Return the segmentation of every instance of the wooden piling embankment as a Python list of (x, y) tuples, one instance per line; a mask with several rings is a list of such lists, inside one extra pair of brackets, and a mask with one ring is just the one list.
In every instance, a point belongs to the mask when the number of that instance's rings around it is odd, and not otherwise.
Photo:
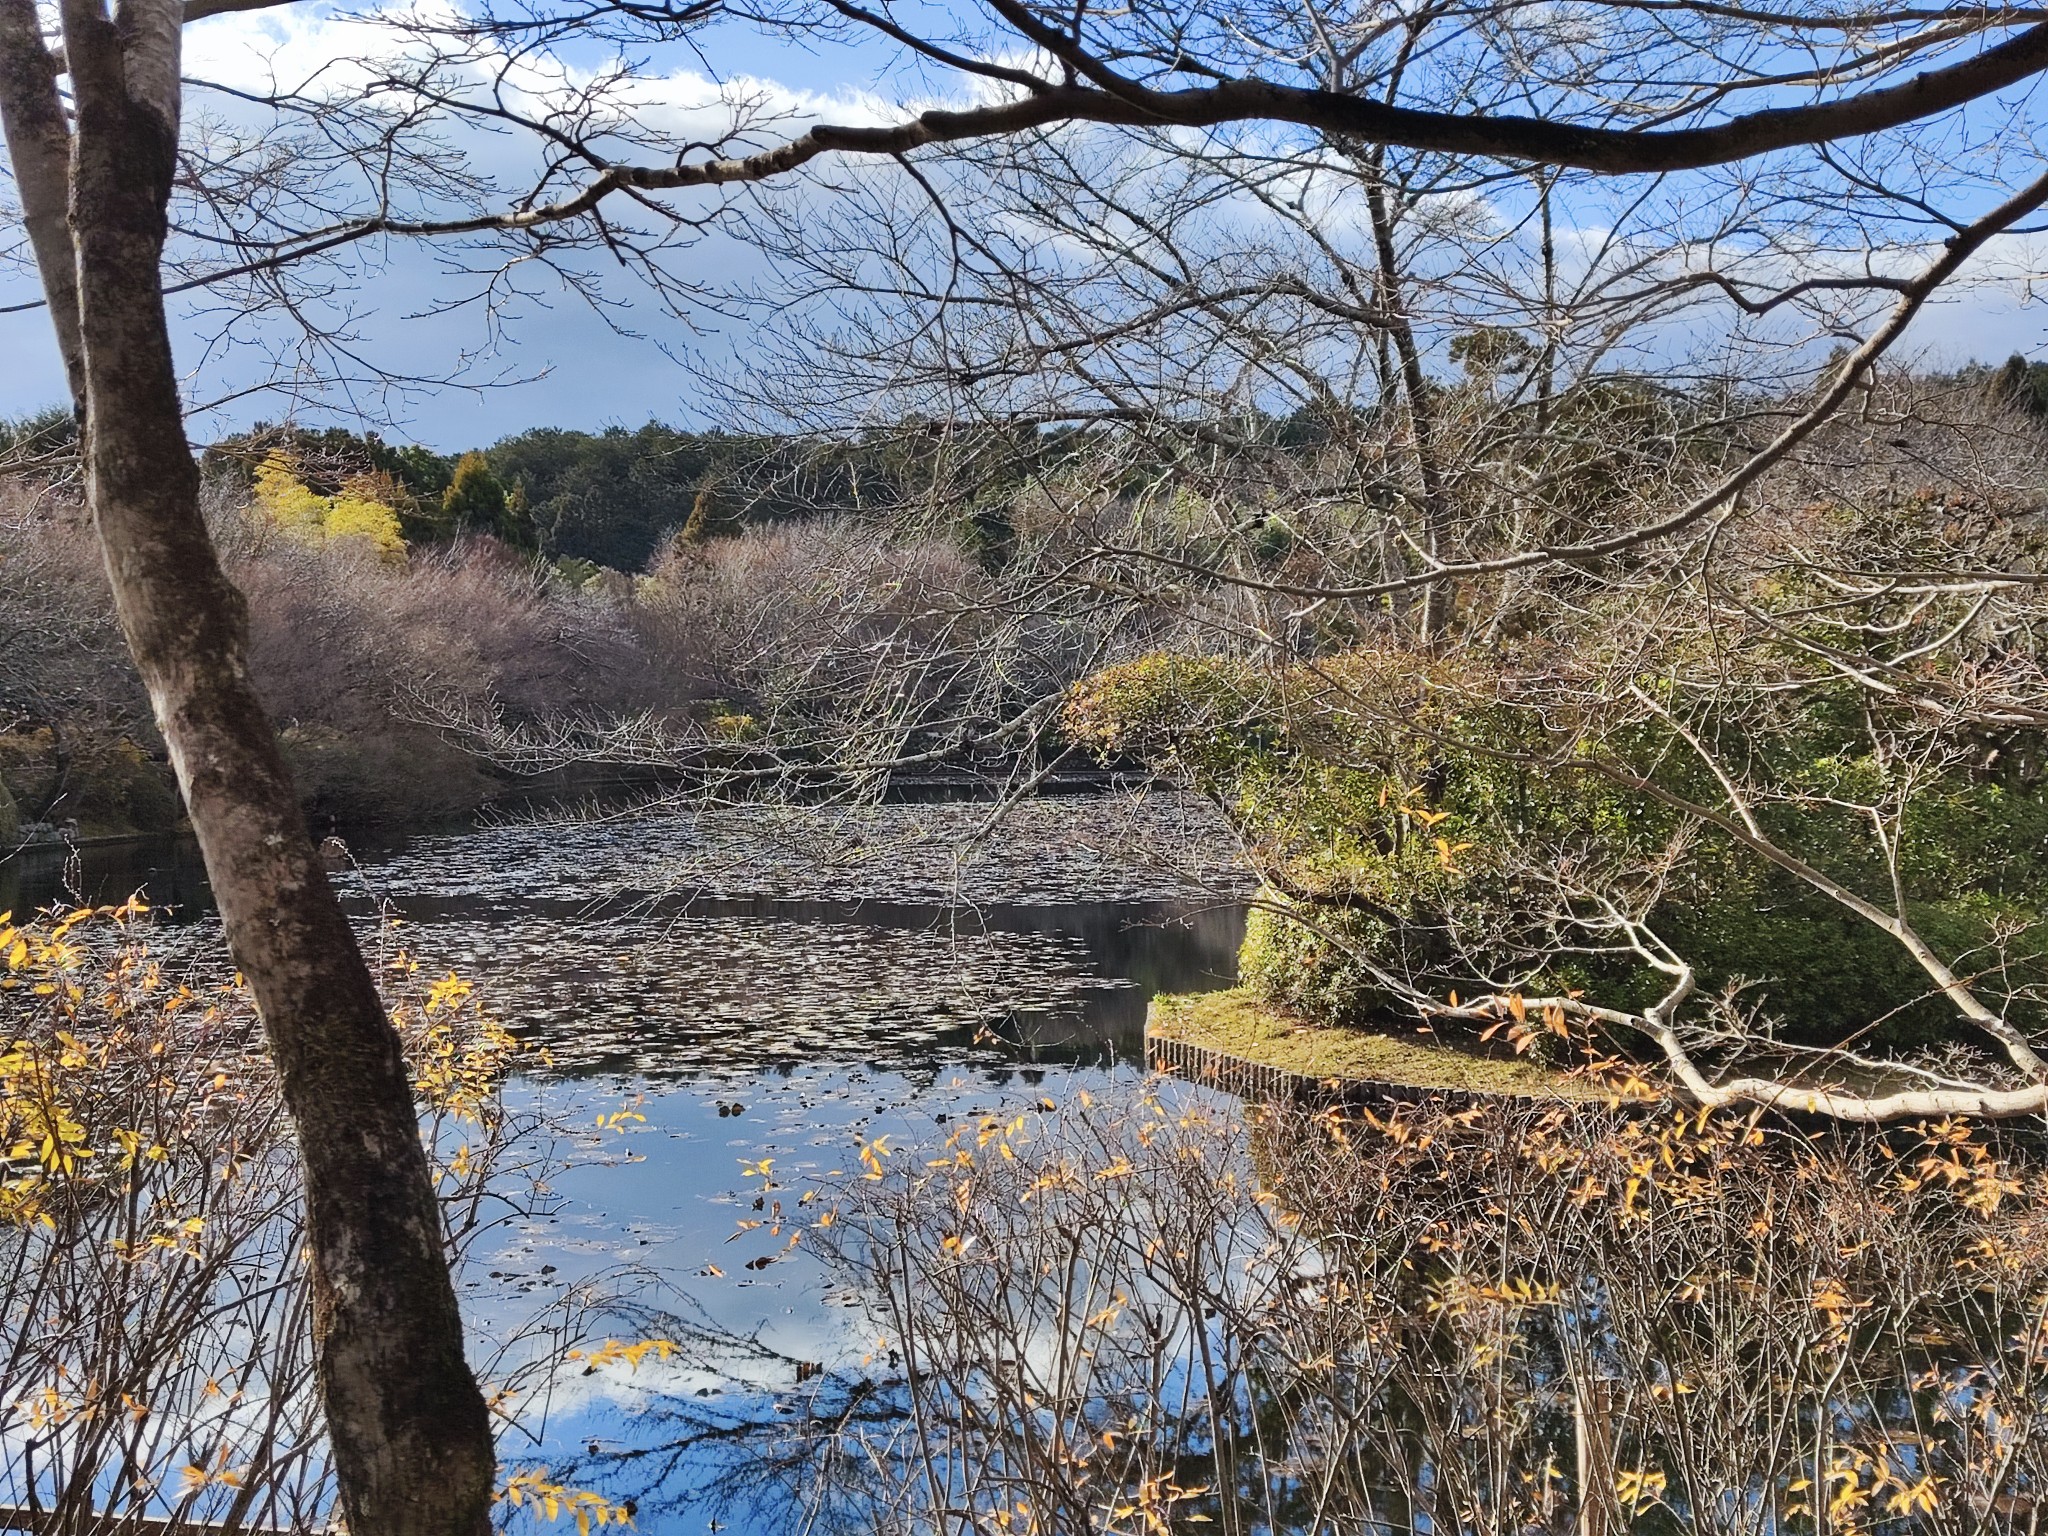
[(1361, 1078), (1311, 1076), (1159, 1033), (1148, 1026), (1145, 1039), (1149, 1068), (1258, 1102), (1279, 1102), (1319, 1108), (1334, 1107), (1360, 1108), (1383, 1112), (1404, 1105), (1429, 1105), (1455, 1113), (1477, 1106), (1507, 1103), (1579, 1102), (1567, 1095), (1403, 1083)]

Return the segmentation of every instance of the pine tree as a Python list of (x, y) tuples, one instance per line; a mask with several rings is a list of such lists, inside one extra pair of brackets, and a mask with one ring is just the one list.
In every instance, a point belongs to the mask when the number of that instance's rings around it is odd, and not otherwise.
[(514, 543), (527, 547), (538, 546), (538, 531), (532, 514), (525, 476), (517, 476), (514, 481), (506, 503), (503, 519), (504, 536)]
[(1989, 396), (1998, 404), (2020, 410), (2037, 418), (2048, 417), (2048, 365), (2031, 363), (2021, 354), (2013, 354), (1991, 378), (1988, 389)]

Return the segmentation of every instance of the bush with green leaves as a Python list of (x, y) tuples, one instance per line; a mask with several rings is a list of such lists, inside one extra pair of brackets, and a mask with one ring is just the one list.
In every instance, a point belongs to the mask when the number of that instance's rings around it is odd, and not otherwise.
[[(1671, 981), (1628, 949), (1607, 920), (1610, 906), (1635, 916), (1697, 970), (1701, 998), (1719, 996), (1788, 1040), (1832, 1044), (1854, 1034), (1887, 1045), (1923, 1043), (1953, 1031), (1955, 1014), (1897, 938), (1712, 819), (1690, 811), (1722, 804), (1712, 770), (1699, 755), (1675, 748), (1669, 700), (1622, 708), (1592, 689), (1486, 658), (1356, 651), (1264, 671), (1237, 660), (1160, 653), (1101, 672), (1072, 691), (1064, 719), (1069, 736), (1106, 758), (1136, 758), (1213, 798), (1230, 818), (1266, 884), (1240, 959), (1247, 986), (1319, 1022), (1356, 1023), (1414, 1013), (1414, 997), (1497, 989), (1580, 994), (1599, 1005), (1640, 1013)], [(2025, 1016), (2048, 985), (2048, 951), (2037, 894), (2048, 866), (2048, 784), (2022, 768), (2035, 754), (2009, 750), (1997, 764), (1959, 738), (1917, 763), (1891, 841), (1910, 923), (1977, 986)], [(1741, 760), (1762, 840), (1823, 878), (1884, 905), (1894, 873), (1864, 808), (1883, 801), (1903, 769), (1872, 744), (1868, 704), (1848, 688), (1814, 689), (1784, 702), (1762, 690), (1720, 716), (1719, 754)]]

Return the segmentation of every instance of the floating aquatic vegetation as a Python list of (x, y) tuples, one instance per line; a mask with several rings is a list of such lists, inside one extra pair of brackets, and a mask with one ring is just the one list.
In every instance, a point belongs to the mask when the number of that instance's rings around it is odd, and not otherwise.
[(417, 842), (339, 880), (345, 894), (409, 903), (421, 898), (524, 902), (538, 894), (562, 901), (601, 902), (677, 895), (972, 905), (1048, 905), (1097, 900), (1164, 900), (1248, 893), (1251, 879), (1221, 820), (1205, 802), (1179, 795), (1067, 797), (1029, 801), (1005, 809), (974, 802), (835, 807), (771, 805), (650, 813), (593, 820), (509, 825)]
[(929, 1057), (942, 1048), (953, 1059), (985, 1054), (1026, 1026), (1079, 1017), (1093, 998), (1135, 990), (1130, 979), (1093, 973), (1085, 946), (1069, 935), (947, 931), (737, 916), (648, 918), (628, 923), (538, 916), (499, 918), (487, 924), (435, 924), (415, 931), (415, 941), (440, 964), (490, 976), (494, 998), (524, 1037), (544, 1045), (559, 1067), (659, 1077), (730, 1075), (817, 1057), (899, 1062)]

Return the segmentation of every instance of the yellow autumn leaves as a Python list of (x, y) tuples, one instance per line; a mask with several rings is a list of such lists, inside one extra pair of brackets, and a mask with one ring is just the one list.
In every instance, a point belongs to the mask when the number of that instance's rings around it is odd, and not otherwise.
[(254, 479), (254, 505), (278, 526), (313, 543), (360, 539), (386, 561), (401, 561), (407, 551), (398, 516), (386, 491), (373, 476), (353, 476), (343, 482), (337, 495), (323, 497), (301, 478), (299, 464), (288, 454), (273, 449), (256, 468)]
[(575, 1489), (549, 1479), (546, 1468), (520, 1472), (509, 1479), (498, 1495), (500, 1500), (514, 1509), (532, 1509), (550, 1521), (559, 1520), (565, 1513), (575, 1520), (580, 1536), (587, 1536), (595, 1528), (611, 1525), (624, 1527), (632, 1524), (631, 1509), (592, 1491)]
[[(53, 1191), (79, 1180), (88, 1161), (105, 1150), (111, 1167), (128, 1172), (140, 1161), (161, 1159), (162, 1153), (143, 1132), (117, 1126), (108, 1133), (109, 1146), (96, 1147), (79, 1102), (89, 1077), (105, 1065), (106, 1044), (89, 1046), (70, 1030), (60, 1027), (32, 1038), (16, 1038), (0, 1050), (0, 1145), (5, 1147), (6, 1176), (0, 1179), (0, 1225), (51, 1224), (48, 1200)], [(77, 909), (48, 923), (17, 926), (9, 913), (0, 913), (0, 991), (25, 991), (63, 1019), (74, 1020), (89, 997), (82, 972), (85, 951), (72, 937), (81, 926), (96, 919), (124, 922), (147, 912), (140, 902), (115, 907)], [(125, 1016), (129, 989), (113, 985), (97, 1000), (116, 1021)], [(191, 998), (189, 992), (178, 988), (162, 999), (173, 1012)]]

